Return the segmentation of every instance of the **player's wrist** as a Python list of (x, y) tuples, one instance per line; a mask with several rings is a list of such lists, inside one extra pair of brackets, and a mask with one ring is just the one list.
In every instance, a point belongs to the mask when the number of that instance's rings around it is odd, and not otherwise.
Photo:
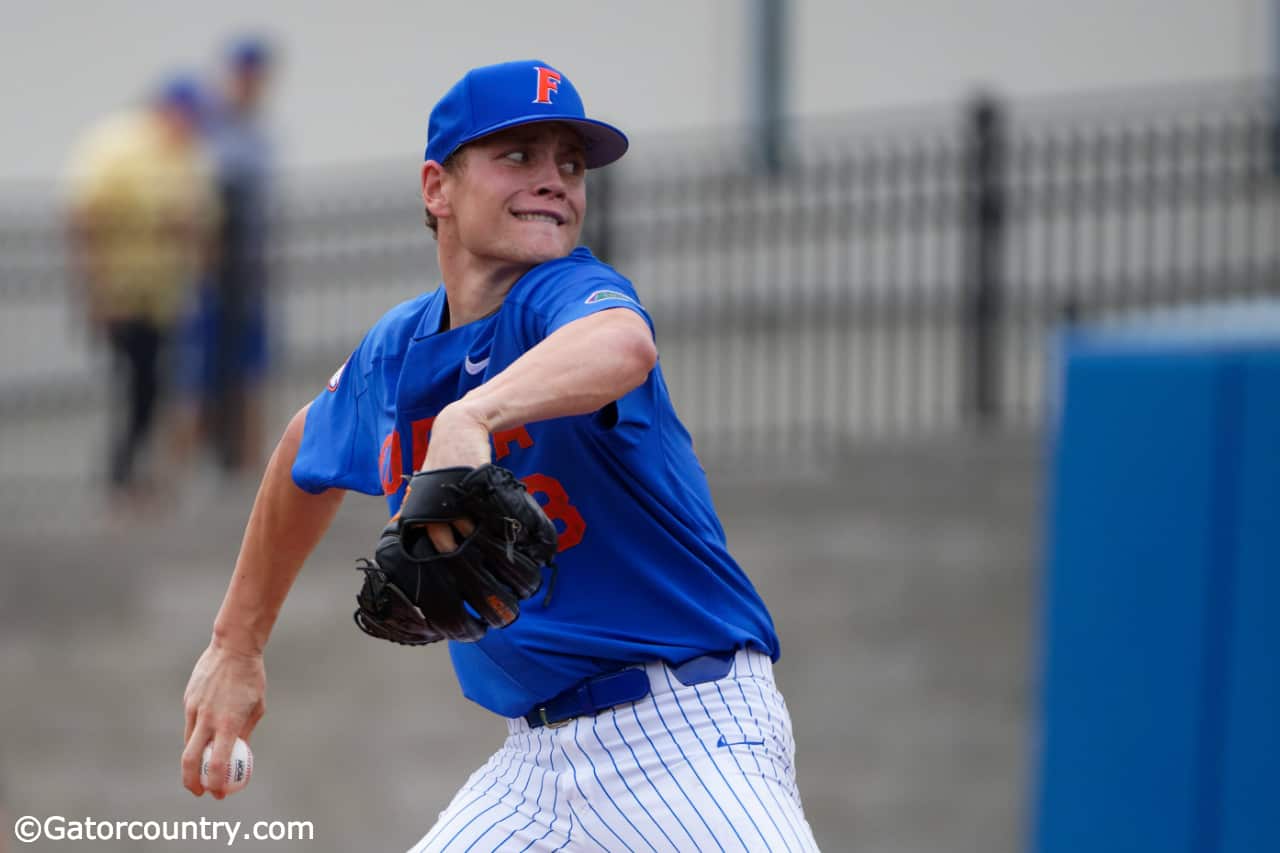
[(441, 413), (437, 420), (446, 419), (453, 421), (455, 426), (469, 426), (480, 429), (489, 434), (494, 432), (492, 420), (493, 414), (480, 398), (474, 396), (470, 394), (448, 405)]
[(265, 637), (259, 638), (254, 631), (244, 626), (236, 626), (215, 622), (210, 644), (211, 648), (223, 653), (241, 657), (261, 657), (266, 643)]

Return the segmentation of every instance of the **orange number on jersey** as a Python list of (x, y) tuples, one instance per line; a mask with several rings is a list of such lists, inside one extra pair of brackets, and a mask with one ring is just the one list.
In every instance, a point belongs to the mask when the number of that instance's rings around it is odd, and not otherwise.
[(535, 444), (523, 425), (512, 429), (498, 432), (493, 435), (493, 441), (497, 459), (501, 460), (511, 453), (511, 444), (514, 443), (524, 450), (531, 447)]
[(398, 431), (393, 429), (387, 436), (382, 445), (379, 457), (379, 470), (382, 489), (386, 495), (391, 495), (398, 490), (402, 481), (402, 458), (400, 442)]
[(548, 499), (543, 508), (549, 518), (554, 522), (558, 520), (565, 526), (558, 538), (558, 550), (562, 552), (578, 544), (585, 533), (586, 523), (576, 508), (569, 501), (568, 495), (557, 479), (546, 475), (534, 473), (521, 480), (531, 494), (543, 493)]
[[(429, 446), (429, 436), (436, 416), (415, 420), (411, 425), (412, 433), (412, 470), (416, 472), (421, 469), (427, 455)], [(535, 444), (523, 425), (515, 428), (495, 433), (492, 438), (497, 460), (502, 459), (511, 453), (513, 443), (524, 450), (531, 447)]]
[[(534, 473), (522, 480), (531, 494), (543, 494), (548, 499), (542, 507), (551, 520), (560, 522), (564, 529), (558, 535), (558, 551), (564, 551), (578, 544), (585, 533), (586, 523), (576, 508), (570, 503), (567, 493), (558, 480), (547, 475)], [(402, 455), (399, 433), (394, 429), (383, 443), (379, 463), (383, 489), (386, 494), (393, 494), (402, 484)], [(418, 471), (424, 463), (428, 450), (429, 434), (436, 418), (430, 417), (412, 422), (412, 471)], [(494, 434), (493, 439), (496, 457), (500, 460), (511, 453), (513, 444), (523, 449), (531, 448), (535, 444), (524, 426)]]

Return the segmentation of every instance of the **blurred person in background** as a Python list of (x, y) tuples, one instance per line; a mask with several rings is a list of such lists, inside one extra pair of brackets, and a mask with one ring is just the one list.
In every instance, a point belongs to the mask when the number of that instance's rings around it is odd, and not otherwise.
[(260, 110), (274, 57), (268, 41), (256, 36), (237, 39), (230, 45), (205, 111), (204, 132), (213, 164), (222, 214), (214, 260), (197, 291), (191, 315), (184, 325), (182, 360), (183, 384), (188, 396), (179, 433), (179, 454), (188, 456), (201, 437), (208, 439), (225, 471), (236, 473), (257, 471), (262, 463), (262, 406), (260, 390), (267, 363), (266, 289), (267, 285), (266, 243), (272, 146), (260, 120)]
[(76, 279), (82, 291), (91, 335), (106, 341), (112, 354), (120, 413), (109, 453), (108, 478), (113, 494), (131, 502), (147, 494), (137, 475), (138, 459), (155, 426), (164, 383), (163, 353), (181, 307), (201, 266), (206, 263), (219, 208), (198, 142), (201, 96), (196, 79), (186, 74), (169, 77), (143, 106), (109, 117), (89, 131), (74, 153), (69, 172), (69, 222)]

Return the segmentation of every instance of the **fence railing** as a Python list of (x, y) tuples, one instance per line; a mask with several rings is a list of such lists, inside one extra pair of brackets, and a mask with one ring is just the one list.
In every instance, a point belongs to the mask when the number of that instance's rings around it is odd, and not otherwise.
[[(586, 242), (633, 280), (655, 317), (664, 371), (704, 459), (731, 464), (758, 456), (819, 460), (866, 436), (941, 434), (971, 428), (1035, 426), (1044, 405), (1048, 337), (1063, 323), (1097, 320), (1160, 306), (1280, 295), (1280, 189), (1276, 166), (1276, 104), (1269, 87), (1240, 84), (1184, 100), (1007, 105), (993, 98), (976, 99), (966, 111), (885, 129), (875, 118), (799, 126), (780, 172), (761, 171), (740, 137), (642, 143), (618, 166), (592, 175)], [(423, 227), (412, 163), (355, 170), (319, 186), (295, 181), (278, 210), (270, 258), (277, 398), (298, 406), (311, 396), (383, 310), (438, 284), (433, 242)], [(76, 330), (62, 230), (54, 210), (9, 210), (0, 222), (0, 478), (32, 466), (14, 425), (25, 424), (28, 437), (49, 419), (90, 422), (103, 405), (101, 358)]]

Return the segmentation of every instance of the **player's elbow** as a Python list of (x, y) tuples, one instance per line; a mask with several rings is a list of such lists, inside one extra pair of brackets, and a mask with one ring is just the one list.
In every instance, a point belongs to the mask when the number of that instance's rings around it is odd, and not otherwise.
[(626, 377), (629, 388), (633, 388), (643, 383), (657, 363), (658, 353), (647, 324), (638, 318), (639, 323), (629, 323), (615, 341), (615, 350), (624, 366), (623, 371)]
[(286, 470), (291, 470), (302, 442), (306, 418), (310, 402), (299, 410), (288, 423), (267, 466), (280, 466)]
[(307, 414), (310, 407), (310, 402), (295, 413), (286, 427), (280, 443), (283, 447), (290, 447), (296, 454), (296, 450), (301, 444)]

